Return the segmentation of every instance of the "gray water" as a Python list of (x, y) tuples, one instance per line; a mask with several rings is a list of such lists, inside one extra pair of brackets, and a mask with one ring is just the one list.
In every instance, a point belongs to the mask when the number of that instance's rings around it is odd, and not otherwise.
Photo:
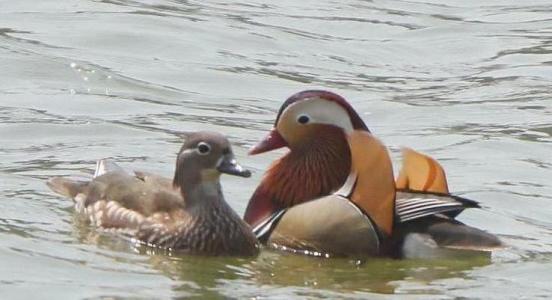
[[(57, 299), (223, 297), (275, 299), (280, 298), (394, 298), (404, 294), (416, 299), (447, 299), (460, 297), (490, 299), (530, 299), (552, 295), (552, 3), (548, 1), (357, 1), (279, 1), (91, 0), (0, 1), (0, 299), (53, 298)], [(291, 94), (309, 88), (330, 89), (349, 99), (374, 133), (390, 147), (395, 162), (400, 163), (399, 146), (410, 146), (438, 158), (446, 168), (452, 192), (480, 201), (484, 209), (464, 212), (459, 220), (497, 234), (510, 246), (489, 258), (424, 261), (317, 259), (265, 251), (256, 259), (203, 258), (178, 256), (137, 248), (110, 236), (100, 235), (75, 216), (70, 201), (52, 194), (43, 182), (52, 175), (88, 177), (97, 158), (112, 157), (126, 168), (156, 172), (170, 176), (180, 141), (175, 131), (207, 129), (223, 132), (231, 138), (239, 160), (255, 172), (252, 179), (223, 177), (226, 199), (241, 214), (268, 164), (284, 152), (277, 152), (251, 157), (245, 153), (271, 127), (278, 107)]]

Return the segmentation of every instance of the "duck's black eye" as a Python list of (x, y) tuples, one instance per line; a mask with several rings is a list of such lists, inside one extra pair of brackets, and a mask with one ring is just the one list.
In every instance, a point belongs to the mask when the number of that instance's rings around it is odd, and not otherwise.
[(208, 154), (211, 150), (211, 146), (208, 144), (204, 142), (200, 142), (199, 144), (198, 142), (197, 149), (199, 154), (204, 155)]
[(298, 123), (303, 124), (307, 124), (310, 120), (309, 116), (305, 115), (300, 115), (297, 119)]

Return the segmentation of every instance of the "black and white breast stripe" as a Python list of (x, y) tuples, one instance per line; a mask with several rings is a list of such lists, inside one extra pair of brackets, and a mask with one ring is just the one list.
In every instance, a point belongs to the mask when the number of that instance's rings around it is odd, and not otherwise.
[(479, 207), (478, 203), (472, 200), (453, 195), (426, 193), (410, 191), (398, 191), (396, 195), (395, 214), (399, 223), (421, 218), (432, 215), (442, 214), (452, 218), (456, 216), (466, 208), (475, 208)]
[(264, 220), (254, 228), (253, 227), (253, 232), (259, 241), (263, 242), (263, 243), (267, 241), (272, 231), (278, 223), (281, 218), (287, 210), (283, 209), (278, 211), (274, 213), (269, 217)]

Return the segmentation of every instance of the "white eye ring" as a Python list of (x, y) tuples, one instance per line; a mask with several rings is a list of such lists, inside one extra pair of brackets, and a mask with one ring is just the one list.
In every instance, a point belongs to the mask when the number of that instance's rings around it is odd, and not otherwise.
[(203, 142), (199, 142), (197, 146), (197, 150), (198, 154), (202, 155), (206, 155), (210, 153), (211, 151), (211, 146), (207, 143)]
[(297, 118), (297, 122), (300, 124), (304, 124), (302, 125), (309, 123), (311, 119), (307, 114), (300, 114)]

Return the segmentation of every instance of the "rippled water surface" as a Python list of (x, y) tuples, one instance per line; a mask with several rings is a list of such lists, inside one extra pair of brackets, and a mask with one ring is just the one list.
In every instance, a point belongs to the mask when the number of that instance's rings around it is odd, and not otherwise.
[[(480, 298), (548, 298), (552, 293), (552, 4), (548, 1), (248, 1), (122, 0), (12, 1), (0, 0), (0, 295), (2, 299), (26, 298), (49, 295), (58, 299), (118, 297), (145, 298), (209, 297), (310, 298), (393, 298), (402, 293), (418, 299)], [(241, 162), (254, 171), (253, 179), (223, 178), (227, 200), (241, 213), (267, 165), (283, 152), (247, 157), (245, 151), (269, 130), (280, 104), (290, 95), (305, 88), (328, 88), (348, 98), (375, 134), (390, 146), (395, 161), (400, 161), (398, 150), (403, 144), (430, 154), (444, 163), (453, 192), (481, 201), (484, 209), (463, 212), (460, 220), (500, 235), (510, 248), (494, 253), (490, 259), (468, 258), (451, 261), (327, 260), (265, 252), (256, 259), (216, 259), (177, 257), (134, 247), (109, 236), (99, 235), (74, 216), (70, 201), (52, 194), (43, 182), (52, 175), (88, 176), (98, 158), (113, 157), (125, 167), (157, 172), (170, 176), (180, 140), (174, 132), (209, 128), (229, 135)]]

